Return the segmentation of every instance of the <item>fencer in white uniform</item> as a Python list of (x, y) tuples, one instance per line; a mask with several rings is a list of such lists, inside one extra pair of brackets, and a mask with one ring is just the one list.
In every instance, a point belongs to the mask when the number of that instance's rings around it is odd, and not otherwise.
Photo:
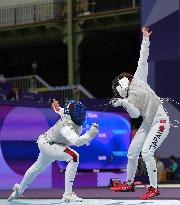
[(169, 132), (169, 118), (163, 108), (162, 102), (160, 99), (150, 87), (147, 83), (148, 69), (148, 64), (147, 62), (149, 54), (149, 47), (150, 43), (149, 38), (152, 32), (149, 32), (149, 28), (143, 27), (142, 30), (143, 36), (143, 40), (141, 45), (140, 56), (137, 69), (134, 76), (124, 73), (117, 77), (113, 82), (113, 89), (115, 94), (119, 96), (116, 100), (112, 101), (113, 106), (123, 106), (132, 118), (137, 118), (142, 115), (143, 121), (140, 127), (132, 141), (129, 148), (128, 153), (127, 177), (127, 181), (115, 190), (117, 188), (111, 188), (115, 191), (134, 191), (134, 179), (138, 163), (138, 158), (141, 151), (142, 153), (142, 157), (145, 162), (148, 173), (150, 183), (150, 187), (148, 188), (148, 192), (141, 197), (141, 199), (146, 199), (151, 198), (160, 194), (159, 190), (157, 186), (157, 172), (156, 163), (154, 158), (154, 154), (157, 148), (160, 146), (167, 136)]
[(85, 108), (82, 103), (74, 100), (70, 100), (65, 103), (64, 108), (61, 108), (58, 103), (58, 101), (54, 101), (52, 104), (54, 111), (60, 115), (60, 118), (53, 127), (51, 127), (48, 131), (41, 135), (39, 137), (37, 141), (40, 152), (37, 160), (26, 172), (23, 179), (20, 184), (15, 184), (13, 188), (14, 191), (7, 200), (11, 201), (14, 199), (18, 199), (22, 194), (28, 187), (37, 176), (39, 174), (49, 166), (53, 162), (56, 160), (68, 162), (65, 173), (65, 192), (62, 200), (65, 202), (82, 201), (82, 198), (77, 197), (75, 193), (72, 190), (74, 180), (79, 162), (79, 154), (68, 146), (74, 145), (77, 146), (81, 146), (87, 143), (97, 135), (99, 131), (98, 125), (94, 123), (88, 131), (84, 135), (80, 136), (82, 129), (82, 125), (85, 121), (86, 113)]

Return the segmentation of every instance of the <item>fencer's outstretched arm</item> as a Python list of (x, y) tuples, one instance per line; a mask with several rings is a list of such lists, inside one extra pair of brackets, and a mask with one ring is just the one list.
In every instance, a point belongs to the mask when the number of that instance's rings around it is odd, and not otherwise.
[(138, 108), (137, 108), (131, 103), (129, 103), (127, 99), (124, 99), (121, 98), (117, 99), (114, 103), (113, 101), (113, 105), (114, 107), (123, 106), (123, 107), (129, 114), (131, 118), (138, 118), (140, 116), (140, 112)]
[(149, 44), (150, 46), (149, 36), (150, 36), (152, 32), (153, 31), (149, 32), (149, 28), (145, 27), (142, 28), (143, 37), (142, 44), (141, 43), (140, 57), (138, 62), (138, 66), (136, 71), (134, 75), (134, 78), (142, 80), (145, 82), (147, 82), (148, 70), (148, 64), (147, 62), (149, 54)]
[(98, 125), (94, 123), (91, 127), (89, 131), (88, 131), (83, 135), (79, 137), (76, 133), (74, 129), (73, 128), (69, 126), (65, 126), (61, 131), (61, 135), (62, 135), (73, 145), (78, 146), (78, 147), (88, 143), (88, 142), (98, 134), (99, 130), (99, 129)]

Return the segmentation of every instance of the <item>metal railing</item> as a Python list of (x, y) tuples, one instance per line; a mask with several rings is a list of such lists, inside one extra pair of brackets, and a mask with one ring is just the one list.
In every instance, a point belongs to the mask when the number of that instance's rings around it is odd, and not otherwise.
[(87, 90), (81, 85), (66, 85), (68, 86), (64, 86), (52, 87), (48, 89), (36, 89), (38, 93), (42, 93), (47, 94), (56, 95), (60, 96), (58, 97), (62, 99), (65, 101), (67, 98), (72, 99), (89, 98), (94, 98), (94, 96)]
[[(66, 0), (43, 0), (39, 2), (21, 4), (8, 6), (4, 7), (0, 7), (0, 27), (11, 26), (34, 23), (38, 23), (50, 21), (55, 20), (62, 20), (66, 19), (67, 15), (67, 7)], [(110, 1), (104, 0), (98, 0), (100, 1), (94, 0), (89, 1), (87, 0), (73, 0), (74, 12), (73, 16), (79, 16), (90, 15), (96, 13), (120, 9), (130, 8), (134, 8), (140, 5), (140, 0), (114, 0)]]
[(28, 75), (30, 76), (26, 76), (14, 77), (6, 78), (6, 82), (12, 85), (14, 84), (19, 86), (18, 87), (22, 90), (20, 91), (29, 92), (37, 92), (36, 88), (37, 89), (49, 89), (50, 87), (51, 86), (47, 83), (41, 78), (37, 75)]
[(9, 25), (16, 25), (33, 23), (37, 23), (51, 20), (55, 19), (59, 19), (64, 16), (64, 11), (65, 5), (63, 1), (51, 0), (44, 0), (44, 1), (32, 3), (20, 4), (11, 6), (3, 7), (0, 8), (0, 26)]
[(45, 81), (40, 77), (37, 75), (31, 75), (29, 76), (24, 76), (18, 77), (6, 78), (6, 82), (12, 85), (14, 84), (19, 86), (17, 87), (19, 87), (21, 91), (34, 93), (38, 93), (52, 95), (58, 95), (59, 98), (63, 101), (64, 101), (68, 98), (74, 99), (85, 98), (94, 98), (94, 96), (89, 92), (81, 85), (73, 85), (61, 86), (53, 87), (51, 86)]

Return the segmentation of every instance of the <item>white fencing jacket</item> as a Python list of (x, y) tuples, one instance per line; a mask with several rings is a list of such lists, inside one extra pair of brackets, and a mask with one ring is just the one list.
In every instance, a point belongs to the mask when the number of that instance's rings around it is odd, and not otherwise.
[(70, 115), (64, 114), (64, 110), (62, 107), (59, 112), (54, 109), (54, 111), (60, 115), (61, 117), (61, 119), (57, 121), (55, 125), (50, 128), (47, 132), (45, 132), (43, 136), (51, 143), (57, 143), (66, 146), (74, 145), (76, 146), (80, 146), (85, 144), (91, 140), (94, 136), (95, 134), (90, 130), (84, 134), (85, 135), (80, 136), (82, 132), (82, 126), (79, 126), (74, 123), (71, 119)]

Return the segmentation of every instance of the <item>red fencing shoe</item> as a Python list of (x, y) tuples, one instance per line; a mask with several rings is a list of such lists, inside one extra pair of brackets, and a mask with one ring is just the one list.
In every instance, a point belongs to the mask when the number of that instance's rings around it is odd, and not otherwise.
[(140, 197), (141, 199), (145, 200), (150, 199), (156, 196), (160, 195), (160, 191), (159, 190), (157, 186), (157, 188), (153, 188), (151, 185), (148, 189), (147, 193), (146, 193)]
[(134, 183), (128, 184), (127, 182), (123, 182), (125, 183), (121, 184), (118, 186), (111, 187), (111, 190), (117, 192), (134, 192), (135, 190), (134, 186), (135, 188)]

